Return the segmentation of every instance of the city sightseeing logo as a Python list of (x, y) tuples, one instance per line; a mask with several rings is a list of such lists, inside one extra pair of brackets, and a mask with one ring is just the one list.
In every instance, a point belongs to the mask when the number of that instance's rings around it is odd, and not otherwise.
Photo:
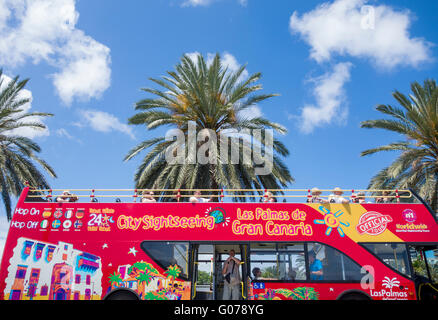
[(227, 217), (226, 214), (225, 210), (219, 207), (214, 208), (212, 209), (211, 207), (206, 210), (205, 215), (206, 217), (210, 216), (214, 217), (215, 224), (216, 224), (224, 226), (228, 226), (228, 225), (230, 221), (230, 217)]
[(391, 216), (372, 211), (370, 211), (362, 215), (359, 219), (359, 221), (356, 227), (357, 232), (361, 235), (366, 234), (370, 235), (375, 236), (379, 235), (384, 232), (387, 228), (388, 223), (393, 222)]

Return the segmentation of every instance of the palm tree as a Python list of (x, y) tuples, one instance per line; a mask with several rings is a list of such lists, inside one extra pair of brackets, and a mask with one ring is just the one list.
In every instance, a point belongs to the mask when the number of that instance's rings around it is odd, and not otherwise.
[[(289, 155), (287, 148), (276, 138), (272, 138), (272, 153), (268, 152), (268, 129), (281, 134), (286, 133), (286, 129), (280, 125), (260, 116), (250, 114), (256, 104), (277, 95), (274, 94), (254, 94), (263, 87), (256, 83), (261, 77), (260, 72), (241, 80), (246, 67), (242, 66), (234, 73), (222, 64), (219, 54), (208, 65), (202, 56), (198, 54), (196, 63), (191, 57), (184, 55), (174, 71), (170, 71), (160, 79), (149, 79), (164, 89), (145, 88), (141, 90), (156, 96), (138, 101), (134, 107), (139, 112), (129, 119), (131, 125), (145, 125), (148, 130), (166, 126), (179, 130), (183, 135), (183, 139), (175, 141), (162, 136), (143, 141), (131, 150), (125, 157), (126, 162), (143, 151), (149, 150), (136, 172), (135, 177), (136, 188), (179, 189), (216, 189), (220, 188), (249, 189), (257, 188), (278, 189), (293, 181), (289, 171), (280, 158)], [(257, 148), (265, 149), (271, 157), (265, 164), (273, 169), (266, 174), (259, 174), (260, 158), (245, 162), (245, 155), (254, 154)], [(202, 164), (195, 159), (206, 141), (213, 143), (211, 148), (204, 154), (212, 160)], [(195, 141), (195, 146), (190, 145), (190, 128), (195, 128), (197, 134), (203, 131), (207, 132), (208, 140)], [(183, 151), (181, 161), (172, 163), (166, 160), (166, 154), (177, 155), (179, 151)], [(214, 144), (215, 139), (229, 142), (228, 148), (221, 155), (219, 143)], [(236, 157), (234, 162), (229, 161), (232, 155)], [(261, 134), (255, 134), (258, 129)], [(247, 143), (253, 138), (253, 143)]]
[(118, 285), (123, 282), (123, 279), (122, 279), (120, 274), (116, 272), (115, 272), (108, 277), (110, 285), (112, 286), (114, 285)]
[(151, 282), (154, 277), (152, 275), (148, 270), (144, 270), (146, 271), (140, 272), (140, 273), (136, 279), (137, 279), (140, 285), (139, 292), (141, 296), (145, 293), (145, 289), (147, 285)]
[(41, 152), (41, 148), (35, 142), (28, 138), (17, 134), (16, 130), (22, 128), (30, 128), (38, 130), (43, 130), (47, 128), (43, 123), (33, 120), (34, 117), (41, 117), (52, 116), (52, 114), (36, 112), (28, 113), (23, 110), (24, 105), (30, 102), (30, 98), (21, 98), (21, 93), (28, 80), (19, 81), (17, 76), (6, 84), (0, 68), (0, 186), (2, 199), (5, 207), (8, 220), (11, 220), (11, 196), (17, 197), (21, 192), (26, 181), (33, 187), (41, 189), (46, 189), (50, 188), (44, 176), (38, 169), (35, 164), (39, 164), (50, 176), (56, 177), (54, 170), (43, 160), (35, 154)]
[(437, 211), (438, 173), (438, 89), (435, 80), (424, 80), (423, 86), (416, 82), (411, 84), (412, 95), (407, 96), (397, 91), (392, 94), (402, 108), (388, 105), (380, 105), (375, 109), (391, 118), (387, 119), (369, 120), (361, 123), (361, 128), (378, 128), (388, 130), (400, 134), (403, 139), (383, 146), (363, 151), (360, 155), (364, 156), (384, 151), (397, 151), (401, 154), (388, 166), (384, 168), (372, 178), (369, 185), (369, 189), (404, 189), (411, 188), (430, 203), (432, 210)]
[(180, 267), (177, 265), (170, 266), (172, 265), (170, 265), (165, 272), (167, 275), (166, 277), (171, 279), (172, 283), (172, 287), (173, 286), (175, 279), (180, 275), (181, 271)]

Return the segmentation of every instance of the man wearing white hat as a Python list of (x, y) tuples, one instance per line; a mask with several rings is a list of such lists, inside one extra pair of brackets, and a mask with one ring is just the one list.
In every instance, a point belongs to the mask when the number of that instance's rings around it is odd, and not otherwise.
[(342, 197), (343, 191), (338, 187), (337, 187), (332, 190), (333, 193), (328, 197), (330, 203), (338, 203), (345, 204), (349, 203), (349, 200)]

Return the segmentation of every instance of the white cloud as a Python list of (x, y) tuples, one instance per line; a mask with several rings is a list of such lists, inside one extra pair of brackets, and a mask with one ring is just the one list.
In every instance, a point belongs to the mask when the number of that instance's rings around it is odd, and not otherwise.
[(74, 137), (70, 135), (70, 134), (66, 129), (62, 128), (61, 129), (57, 129), (55, 133), (59, 136), (61, 137), (65, 137), (71, 140), (74, 138)]
[(85, 34), (82, 30), (75, 28), (79, 15), (75, 8), (75, 0), (0, 0), (0, 65), (7, 65), (11, 67), (18, 67), (30, 62), (37, 64), (43, 61), (54, 67), (60, 71), (51, 75), (57, 93), (65, 104), (69, 105), (74, 98), (87, 99), (99, 97), (110, 85), (110, 49)]
[(295, 11), (290, 18), (289, 25), (291, 34), (298, 34), (310, 47), (310, 57), (320, 64), (329, 63), (334, 65), (333, 70), (313, 80), (315, 85), (313, 93), (316, 100), (314, 104), (303, 106), (300, 116), (288, 116), (298, 120), (301, 131), (308, 134), (318, 127), (336, 122), (341, 123), (346, 119), (348, 112), (347, 102), (344, 86), (350, 79), (350, 70), (353, 65), (349, 62), (334, 62), (341, 57), (354, 58), (368, 61), (376, 68), (380, 70), (388, 70), (404, 66), (417, 67), (432, 60), (430, 50), (431, 44), (424, 39), (412, 37), (409, 31), (413, 18), (413, 14), (409, 10), (398, 11), (391, 7), (383, 5), (373, 6), (368, 5), (368, 0), (337, 0), (330, 2), (325, 2), (309, 12), (300, 15)]
[(341, 122), (347, 118), (348, 109), (342, 104), (346, 101), (345, 93), (343, 88), (345, 83), (349, 81), (350, 75), (351, 63), (340, 63), (335, 65), (332, 71), (310, 81), (315, 82), (314, 94), (316, 103), (312, 105), (307, 105), (303, 107), (299, 122), (301, 131), (304, 133), (310, 133), (317, 127), (332, 123), (334, 121)]
[[(6, 135), (17, 135), (26, 137), (32, 139), (37, 137), (49, 136), (50, 133), (48, 128), (44, 129), (38, 129), (27, 127), (21, 127), (7, 132)], [(21, 89), (20, 93), (16, 96), (16, 101), (24, 99), (28, 99), (30, 101), (20, 106), (21, 112), (17, 113), (14, 117), (17, 117), (26, 113), (30, 113), (31, 112), (32, 96), (32, 91), (25, 89)], [(22, 123), (37, 123), (44, 124), (43, 117), (35, 116), (31, 116), (23, 119)], [(6, 87), (12, 80), (12, 78), (4, 74), (0, 79), (0, 90)]]
[(65, 138), (69, 140), (78, 142), (78, 143), (82, 144), (82, 141), (73, 136), (64, 128), (59, 128), (61, 129), (57, 129), (55, 132), (56, 135), (62, 138)]
[(126, 134), (135, 140), (135, 137), (130, 126), (121, 122), (118, 118), (111, 114), (105, 112), (94, 110), (79, 110), (82, 117), (82, 121), (80, 126), (89, 126), (93, 129), (97, 131), (106, 133), (116, 131)]
[(213, 0), (187, 0), (182, 3), (182, 6), (194, 6), (192, 7), (201, 6), (205, 6), (209, 5), (212, 1)]
[(430, 61), (430, 43), (421, 38), (411, 37), (409, 31), (410, 26), (413, 19), (412, 15), (408, 10), (398, 11), (386, 5), (367, 6), (368, 0), (337, 0), (331, 3), (327, 2), (320, 5), (313, 10), (304, 14), (300, 17), (295, 11), (290, 18), (290, 29), (293, 34), (299, 34), (311, 47), (310, 56), (319, 63), (331, 60), (334, 55), (347, 56), (371, 60), (376, 66), (390, 69), (400, 65), (417, 67), (421, 63)]

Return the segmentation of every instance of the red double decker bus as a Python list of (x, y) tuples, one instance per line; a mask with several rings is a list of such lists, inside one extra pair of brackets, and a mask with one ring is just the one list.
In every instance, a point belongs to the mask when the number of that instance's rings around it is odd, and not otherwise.
[[(209, 202), (195, 203), (187, 201), (192, 190), (155, 190), (160, 202), (141, 202), (138, 190), (70, 190), (76, 195), (71, 202), (56, 202), (58, 190), (32, 190), (25, 188), (17, 204), (6, 241), (0, 268), (0, 300), (83, 300), (116, 299), (166, 300), (221, 300), (224, 296), (224, 289), (229, 279), (223, 273), (224, 264), (232, 254), (238, 261), (234, 287), (239, 293), (232, 298), (242, 300), (320, 300), (353, 299), (397, 300), (438, 299), (438, 227), (436, 218), (425, 203), (410, 190), (393, 190), (385, 193), (388, 203), (355, 203), (354, 189), (349, 203), (292, 203), (293, 197), (310, 197), (309, 190), (284, 190), (273, 197), (285, 202), (263, 202), (263, 190), (211, 190), (206, 192), (215, 196)], [(368, 199), (379, 197), (380, 190), (366, 190)], [(227, 202), (244, 196), (249, 202)]]

